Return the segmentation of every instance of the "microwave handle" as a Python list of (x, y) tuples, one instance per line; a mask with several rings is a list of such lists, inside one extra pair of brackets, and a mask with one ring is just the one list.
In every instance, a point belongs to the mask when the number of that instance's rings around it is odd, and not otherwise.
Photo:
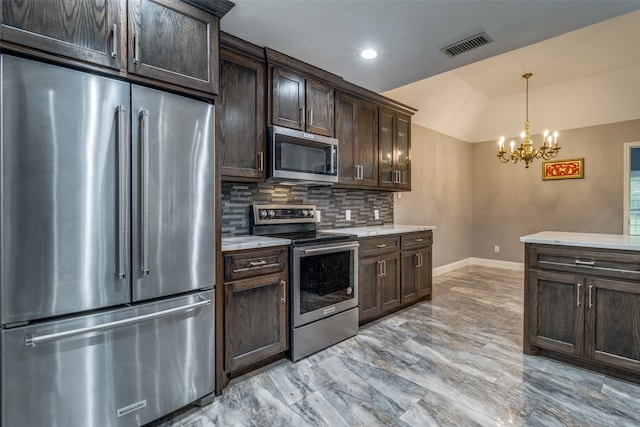
[(337, 156), (337, 151), (333, 145), (330, 148), (330, 167), (329, 174), (331, 175), (335, 174), (336, 170)]

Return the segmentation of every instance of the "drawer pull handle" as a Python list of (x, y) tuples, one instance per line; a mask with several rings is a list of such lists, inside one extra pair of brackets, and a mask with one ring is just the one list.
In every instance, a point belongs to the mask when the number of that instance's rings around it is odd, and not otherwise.
[(583, 286), (579, 283), (577, 284), (576, 301), (576, 306), (580, 307), (579, 306), (581, 305), (580, 298), (580, 294), (581, 286)]
[(594, 266), (596, 262), (597, 261), (585, 261), (577, 260), (576, 258), (575, 263), (576, 265), (581, 266)]
[(377, 245), (376, 243), (376, 247), (379, 248), (384, 248), (388, 246), (385, 244), (378, 243)]
[(250, 261), (249, 263), (251, 267), (257, 267), (262, 266), (268, 263), (264, 260), (259, 260), (261, 261)]
[(421, 242), (424, 240), (421, 238), (415, 238), (414, 241), (417, 242)]

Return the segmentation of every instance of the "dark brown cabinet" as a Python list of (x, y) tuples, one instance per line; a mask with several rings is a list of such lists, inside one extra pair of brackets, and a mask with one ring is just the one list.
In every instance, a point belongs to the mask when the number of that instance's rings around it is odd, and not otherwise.
[(402, 304), (415, 302), (424, 298), (430, 300), (432, 297), (432, 231), (419, 232), (401, 235), (402, 242), (401, 245), (402, 249), (401, 256), (402, 260), (401, 273), (401, 300)]
[[(622, 251), (567, 248), (552, 246), (526, 244), (526, 251), (524, 353), (537, 354), (543, 349), (567, 355), (583, 361), (594, 362), (594, 368), (611, 367), (640, 375), (640, 285), (633, 279), (638, 273), (639, 264), (636, 254)], [(627, 377), (622, 373), (625, 378), (637, 381), (640, 377)]]
[(410, 116), (385, 108), (380, 107), (378, 120), (379, 142), (379, 161), (380, 187), (388, 189), (399, 190), (411, 190), (411, 182), (410, 142), (411, 122)]
[(235, 372), (273, 356), (281, 354), (288, 349), (288, 281), (287, 264), (288, 250), (286, 246), (259, 250), (250, 250), (223, 253), (224, 263), (224, 370), (229, 373)]
[(339, 142), (339, 184), (347, 186), (361, 188), (377, 188), (378, 184), (378, 106), (371, 102), (356, 98), (341, 92), (336, 92), (335, 99), (335, 136)]
[(177, 0), (129, 0), (128, 17), (128, 72), (209, 93), (218, 93), (218, 18), (193, 6)]
[(396, 235), (388, 236), (373, 237), (360, 239), (359, 268), (359, 286), (358, 290), (359, 306), (359, 321), (363, 323), (381, 316), (391, 311), (401, 303), (400, 287), (400, 237)]
[[(1, 37), (3, 41), (23, 46), (54, 55), (127, 72), (136, 75), (212, 94), (218, 92), (218, 37), (219, 17), (179, 0), (103, 0), (81, 1), (55, 0), (2, 1), (2, 26)], [(220, 12), (230, 5), (225, 2)]]
[(126, 57), (125, 37), (126, 27), (125, 10), (126, 2), (117, 0), (102, 0), (84, 1), (50, 0), (44, 1), (27, 0), (23, 1), (1, 1), (2, 27), (0, 32), (2, 40), (69, 58), (116, 69), (122, 68)]
[(334, 133), (334, 90), (332, 86), (313, 79), (307, 78), (293, 72), (274, 67), (272, 71), (272, 124), (332, 137)]
[(217, 107), (219, 115), (218, 140), (221, 144), (222, 160), (222, 180), (262, 182), (265, 177), (265, 114), (264, 103), (265, 65), (263, 61), (222, 48), (220, 52), (220, 91)]

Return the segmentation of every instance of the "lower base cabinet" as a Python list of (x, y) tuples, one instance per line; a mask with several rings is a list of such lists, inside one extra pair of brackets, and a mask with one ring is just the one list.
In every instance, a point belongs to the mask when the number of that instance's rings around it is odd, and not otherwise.
[(432, 266), (432, 231), (421, 231), (412, 233), (361, 238), (360, 243), (359, 278), (359, 318), (360, 324), (366, 323), (424, 299), (431, 300)]
[(607, 372), (636, 382), (640, 382), (640, 285), (637, 280), (639, 265), (636, 253), (631, 259), (628, 253), (603, 250), (598, 252), (591, 249), (587, 252), (569, 248), (527, 244), (526, 250), (524, 354), (539, 354), (544, 350), (568, 356), (584, 367), (600, 370), (613, 368), (619, 371)]
[(223, 254), (225, 262), (224, 305), (224, 368), (227, 373), (233, 373), (288, 350), (288, 270), (287, 266), (288, 252), (287, 247), (269, 248), (270, 249), (229, 252)]

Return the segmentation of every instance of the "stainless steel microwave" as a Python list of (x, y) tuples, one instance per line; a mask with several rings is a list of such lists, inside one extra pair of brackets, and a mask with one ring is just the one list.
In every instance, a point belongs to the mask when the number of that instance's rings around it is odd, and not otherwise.
[(333, 183), (338, 183), (338, 143), (337, 139), (296, 130), (275, 126), (271, 126), (269, 134), (270, 138), (269, 157), (269, 178), (276, 180), (288, 180), (308, 182)]

